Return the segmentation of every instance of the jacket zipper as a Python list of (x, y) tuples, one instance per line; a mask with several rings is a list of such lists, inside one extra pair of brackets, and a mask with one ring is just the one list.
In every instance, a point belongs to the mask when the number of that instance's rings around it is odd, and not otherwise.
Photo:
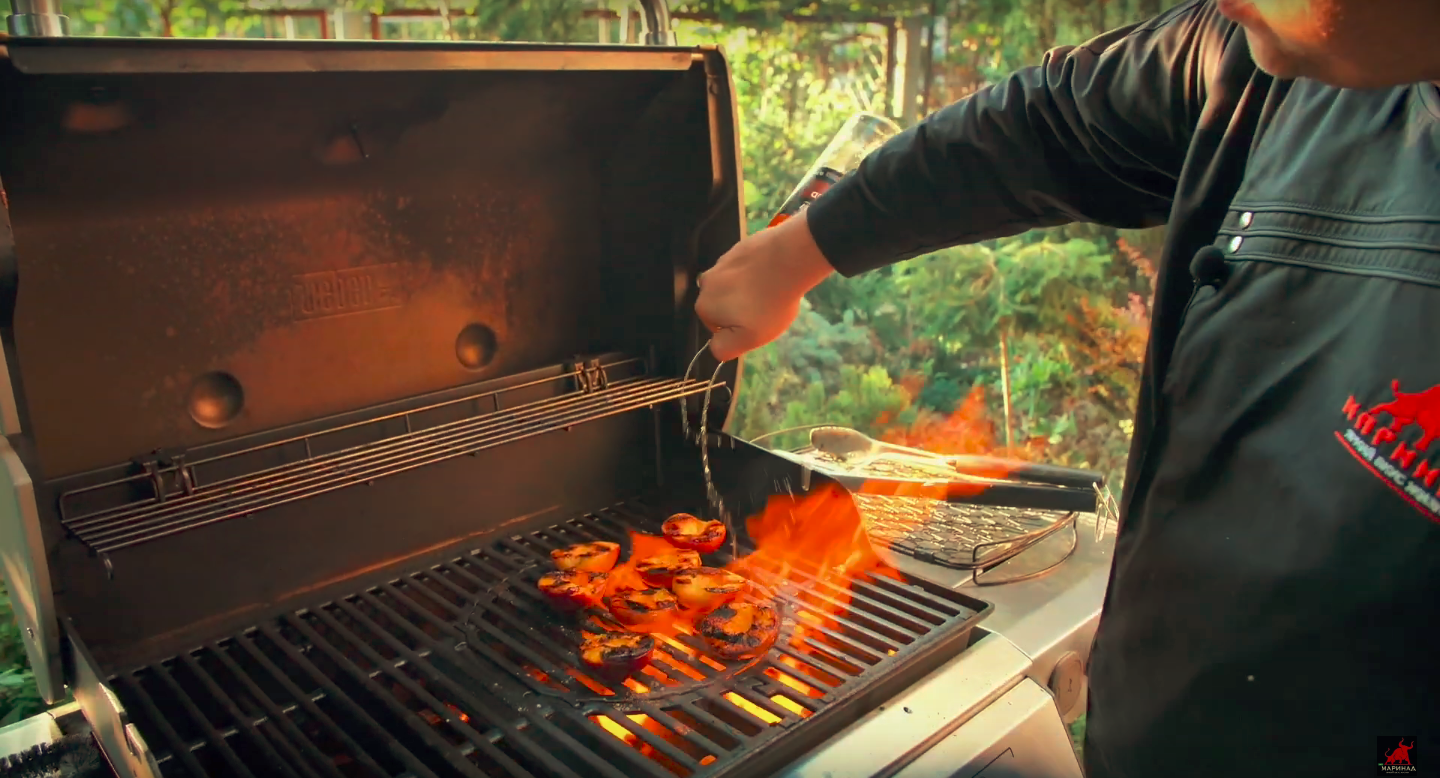
[[(1192, 283), (1192, 292), (1181, 314), (1176, 331), (1175, 345), (1164, 375), (1157, 376), (1158, 384), (1155, 388), (1156, 394), (1156, 405), (1152, 419), (1152, 430), (1159, 430), (1165, 421), (1162, 417), (1164, 412), (1161, 400), (1166, 390), (1170, 371), (1173, 366), (1175, 352), (1178, 351), (1189, 314), (1195, 306), (1200, 291), (1204, 286), (1197, 277)], [(1147, 479), (1147, 468), (1156, 444), (1154, 434), (1141, 453), (1135, 473), (1137, 482), (1133, 487), (1138, 488), (1140, 482)], [(1127, 514), (1133, 505), (1128, 500), (1128, 495), (1122, 494), (1121, 504)], [(1117, 516), (1116, 531), (1117, 539), (1124, 526), (1124, 516)], [(1122, 484), (1122, 493), (1125, 488), (1130, 484)]]

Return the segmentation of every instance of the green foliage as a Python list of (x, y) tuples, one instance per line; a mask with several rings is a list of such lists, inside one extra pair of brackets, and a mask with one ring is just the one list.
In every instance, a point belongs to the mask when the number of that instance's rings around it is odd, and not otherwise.
[[(273, 37), (283, 35), (283, 20), (256, 13), (260, 10), (277, 8), (340, 10), (357, 15), (405, 9), (436, 9), (435, 0), (339, 0), (301, 4), (239, 0), (91, 0), (66, 5), (76, 34), (110, 36), (163, 36), (169, 21), (169, 34), (178, 37)], [(447, 7), (452, 11), (451, 30), (455, 38), (463, 40), (511, 41), (594, 41), (597, 36), (597, 22), (583, 18), (583, 11), (591, 5), (583, 0), (450, 0)], [(401, 37), (420, 40), (450, 37), (440, 20), (409, 20), (402, 24), (387, 23), (382, 33), (386, 38)], [(319, 37), (318, 21), (297, 16), (294, 20), (298, 37)]]
[[(917, 422), (952, 413), (973, 388), (983, 388), (989, 416), (1004, 428), (1003, 400), (1008, 377), (1011, 437), (1048, 462), (1098, 468), (1118, 479), (1123, 470), (1148, 316), (1132, 314), (1131, 296), (1148, 299), (1154, 272), (1135, 261), (1159, 249), (1154, 235), (1123, 234), (1091, 225), (1076, 225), (979, 245), (952, 248), (853, 279), (830, 278), (813, 291), (799, 320), (781, 340), (749, 356), (735, 424), (736, 433), (747, 437), (799, 424), (843, 423), (877, 436), (915, 432)], [(724, 44), (732, 60), (743, 117), (747, 214), (751, 230), (762, 229), (845, 117), (858, 110), (884, 110), (883, 80), (866, 81), (864, 45), (814, 25), (771, 25), (763, 35), (721, 26), (693, 28), (687, 38)], [(941, 56), (979, 85), (1037, 61), (1047, 47), (1061, 43), (1078, 43), (1100, 31), (1093, 3), (974, 0), (952, 9)], [(1106, 25), (1119, 25), (1160, 9), (1109, 2)], [(803, 12), (803, 5), (764, 4), (772, 15)], [(874, 6), (847, 5), (857, 15), (875, 12)], [(1134, 257), (1121, 251), (1122, 238), (1132, 243)], [(1001, 341), (1009, 352), (1002, 366)]]
[(8, 591), (0, 582), (0, 728), (45, 710), (46, 706), (40, 697), (25, 652), (23, 639), (16, 621)]
[(167, 17), (173, 35), (179, 37), (214, 37), (222, 35), (237, 37), (253, 37), (263, 34), (261, 17), (253, 13), (246, 0), (92, 0), (82, 3), (66, 3), (66, 11), (71, 17), (74, 33), (78, 35), (109, 36), (164, 36)]

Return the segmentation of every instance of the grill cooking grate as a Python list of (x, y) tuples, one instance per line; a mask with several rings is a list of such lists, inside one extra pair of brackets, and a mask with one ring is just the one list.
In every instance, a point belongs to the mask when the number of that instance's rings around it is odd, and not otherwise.
[[(977, 600), (922, 582), (902, 583), (878, 576), (829, 583), (812, 570), (790, 568), (764, 582), (779, 591), (786, 610), (808, 630), (797, 647), (783, 639), (760, 660), (738, 668), (695, 655), (675, 641), (640, 681), (661, 694), (631, 688), (611, 696), (579, 681), (572, 643), (532, 591), (508, 584), (543, 562), (552, 548), (592, 539), (625, 541), (630, 530), (654, 533), (666, 512), (641, 503), (626, 503), (543, 531), (515, 537), (312, 609), (298, 611), (166, 661), (110, 679), (153, 750), (165, 776), (323, 776), (569, 778), (763, 775), (794, 759), (964, 647), (971, 629), (989, 609)], [(830, 621), (816, 622), (817, 604), (829, 612)]]

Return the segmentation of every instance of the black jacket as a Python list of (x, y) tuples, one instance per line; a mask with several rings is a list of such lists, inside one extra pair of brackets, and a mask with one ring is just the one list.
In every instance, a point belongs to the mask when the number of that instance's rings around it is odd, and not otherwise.
[(1431, 84), (1377, 91), (1338, 90), (1311, 81), (1278, 82), (1255, 69), (1242, 31), (1206, 2), (1191, 2), (1147, 23), (1049, 54), (1044, 63), (937, 113), (888, 144), (811, 207), (808, 222), (824, 254), (846, 276), (946, 247), (1079, 220), (1132, 229), (1168, 223), (1110, 586), (1093, 654), (1086, 762), (1090, 778), (1157, 778), (1163, 776), (1360, 776), (1404, 736), (1414, 766), (1439, 772), (1440, 716), (1440, 625), (1440, 504), (1440, 355), (1440, 95)]

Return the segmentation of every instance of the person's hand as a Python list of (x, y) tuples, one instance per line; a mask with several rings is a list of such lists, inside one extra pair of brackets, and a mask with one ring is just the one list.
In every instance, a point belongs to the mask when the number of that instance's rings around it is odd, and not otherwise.
[(733, 359), (771, 342), (783, 334), (798, 314), (802, 297), (834, 271), (814, 241), (803, 211), (779, 225), (754, 234), (737, 244), (699, 278), (700, 293), (696, 305), (697, 316), (714, 333), (710, 351), (721, 361)]

